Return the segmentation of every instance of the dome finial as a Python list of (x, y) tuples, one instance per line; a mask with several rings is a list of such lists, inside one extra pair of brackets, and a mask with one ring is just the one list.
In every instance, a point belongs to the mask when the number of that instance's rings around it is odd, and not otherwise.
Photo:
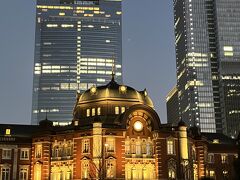
[(116, 81), (114, 80), (115, 76), (115, 65), (114, 56), (113, 56), (112, 69), (112, 81)]

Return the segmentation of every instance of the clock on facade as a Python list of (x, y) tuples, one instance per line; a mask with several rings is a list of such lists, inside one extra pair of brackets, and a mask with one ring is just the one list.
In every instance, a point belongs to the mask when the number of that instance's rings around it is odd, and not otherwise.
[(137, 131), (138, 132), (143, 130), (143, 126), (142, 122), (138, 121), (136, 121), (133, 126), (135, 131)]

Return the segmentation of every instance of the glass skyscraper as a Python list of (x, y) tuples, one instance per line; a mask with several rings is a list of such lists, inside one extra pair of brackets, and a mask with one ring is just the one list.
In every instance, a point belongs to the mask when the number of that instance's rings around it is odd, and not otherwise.
[(240, 1), (236, 0), (174, 0), (175, 41), (176, 45), (177, 77), (177, 83), (179, 107), (179, 118), (183, 119), (189, 126), (199, 126), (202, 132), (223, 132), (231, 136), (230, 131), (239, 132), (240, 126), (240, 122), (236, 117), (231, 119), (229, 115), (240, 116), (240, 106), (236, 101), (240, 100), (239, 82), (240, 76), (240, 41), (239, 37), (240, 27)]
[(76, 100), (76, 91), (81, 92), (93, 86), (97, 86), (105, 84), (111, 79), (112, 67), (115, 66), (116, 81), (122, 83), (122, 39), (121, 18), (122, 14), (121, 7), (121, 0), (37, 0), (36, 17), (35, 52), (34, 69), (33, 92), (32, 117), (32, 124), (36, 124), (41, 120), (45, 119), (47, 113), (48, 119), (54, 121), (55, 124), (64, 125), (72, 120), (72, 108)]
[(216, 110), (217, 108), (214, 103), (214, 94), (219, 92), (214, 92), (213, 86), (212, 57), (214, 57), (210, 49), (211, 45), (209, 39), (210, 36), (208, 24), (208, 13), (212, 13), (207, 11), (206, 0), (175, 0), (174, 4), (175, 32), (176, 42), (177, 70), (177, 84), (179, 104), (179, 116), (190, 126), (196, 126), (200, 127), (202, 132), (215, 132), (222, 129), (221, 122), (217, 123)]
[(216, 0), (215, 4), (216, 14), (217, 22), (216, 20), (217, 37), (218, 57), (219, 61), (220, 83), (222, 85), (224, 108), (225, 129), (225, 133), (230, 136), (236, 138), (240, 131), (240, 17), (240, 0)]

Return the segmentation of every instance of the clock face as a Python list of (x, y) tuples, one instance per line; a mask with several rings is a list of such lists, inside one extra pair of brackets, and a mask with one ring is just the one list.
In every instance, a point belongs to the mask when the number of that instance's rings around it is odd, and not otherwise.
[(139, 132), (143, 130), (143, 126), (142, 122), (138, 121), (136, 121), (133, 126), (135, 131)]

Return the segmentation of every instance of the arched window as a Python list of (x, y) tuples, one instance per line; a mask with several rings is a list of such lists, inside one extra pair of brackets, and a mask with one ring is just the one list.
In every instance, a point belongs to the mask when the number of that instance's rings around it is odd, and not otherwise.
[(175, 180), (176, 178), (176, 160), (174, 159), (170, 159), (168, 162), (168, 178), (171, 180)]
[(125, 154), (127, 155), (131, 154), (130, 145), (130, 140), (128, 136), (127, 139), (125, 141)]
[(88, 179), (89, 177), (89, 164), (88, 160), (83, 160), (82, 163), (82, 179)]
[(5, 165), (1, 168), (1, 179), (4, 180), (10, 180), (10, 167), (9, 167)]
[(106, 177), (109, 178), (115, 178), (116, 174), (116, 163), (115, 159), (111, 158), (108, 158), (110, 159), (106, 160)]
[(142, 150), (142, 154), (146, 154), (146, 140), (144, 138), (142, 141), (142, 146), (141, 144)]
[(146, 152), (147, 156), (153, 156), (153, 145), (150, 139), (148, 139), (146, 146)]
[(137, 156), (141, 155), (141, 141), (142, 140), (138, 139), (136, 141), (136, 154)]
[(34, 165), (34, 180), (41, 180), (41, 174), (42, 176), (41, 172), (42, 168), (41, 164), (37, 163)]
[(136, 144), (135, 139), (132, 139), (131, 142), (131, 154), (136, 154)]
[(22, 180), (28, 180), (28, 168), (26, 167), (20, 167), (19, 175), (19, 179)]

